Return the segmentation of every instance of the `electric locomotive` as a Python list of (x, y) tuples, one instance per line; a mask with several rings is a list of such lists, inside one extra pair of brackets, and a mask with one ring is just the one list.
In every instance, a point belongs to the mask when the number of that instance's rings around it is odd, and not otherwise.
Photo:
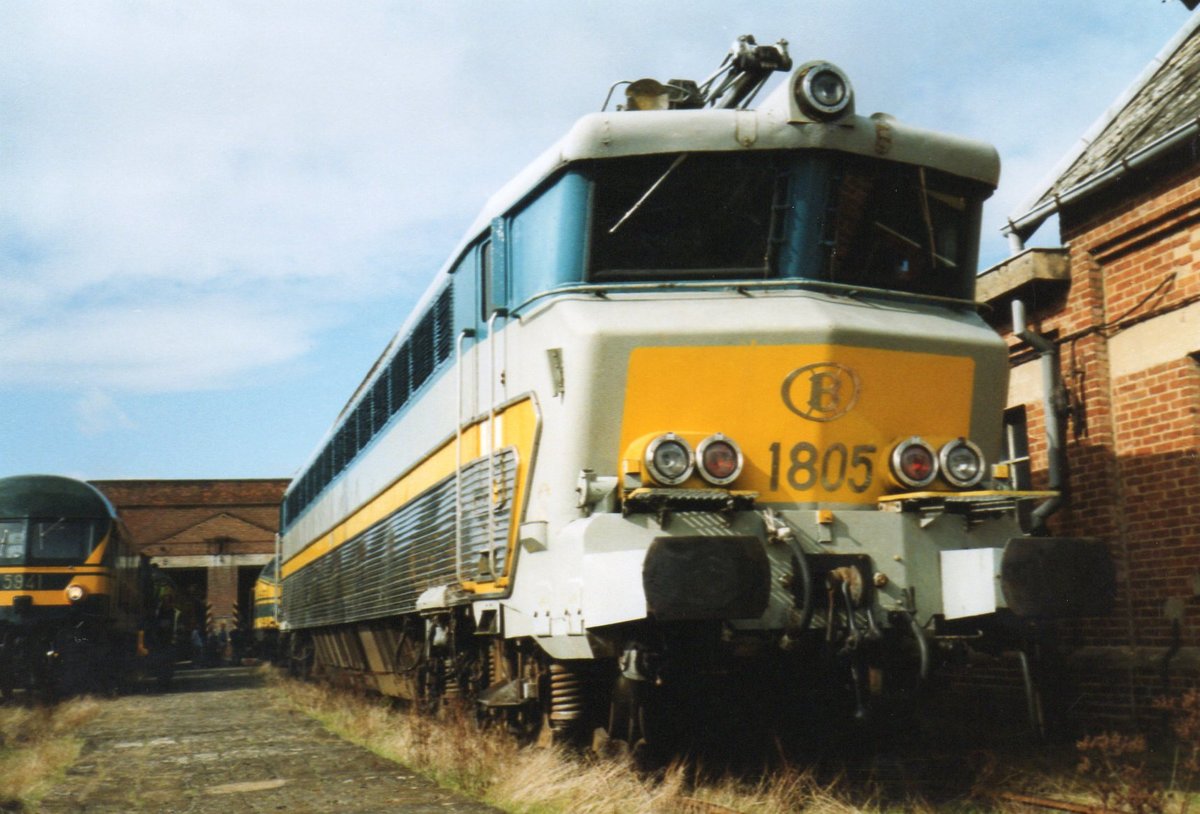
[(17, 688), (40, 690), (50, 694), (113, 690), (153, 653), (158, 674), (169, 671), (168, 652), (159, 621), (170, 617), (171, 593), (169, 584), (160, 589), (147, 561), (142, 563), (132, 551), (128, 534), (111, 503), (95, 488), (84, 482), (59, 476), (35, 475), (0, 478), (0, 690), (6, 698)]
[[(618, 110), (590, 114), (492, 198), (289, 488), (282, 508), (282, 614), (294, 668), (436, 706), (457, 697), (524, 730), (652, 743), (750, 708), (782, 727), (789, 710), (818, 702), (860, 718), (910, 698), (944, 654), (969, 644), (997, 649), (1020, 646), (1028, 620), (1102, 611), (1112, 592), (1111, 562), (1098, 542), (1028, 535), (1021, 508), (1053, 496), (1010, 484), (1003, 439), (1008, 353), (973, 303), (981, 208), (998, 181), (999, 157), (987, 144), (911, 127), (887, 115), (857, 116), (850, 78), (821, 60), (793, 67), (785, 41), (769, 47), (744, 36), (708, 81), (632, 81)], [(787, 79), (755, 109), (750, 101), (777, 70)]]
[(253, 589), (254, 618), (253, 627), (255, 648), (258, 655), (274, 661), (277, 656), (279, 633), (278, 609), (280, 593), (280, 587), (278, 577), (278, 558), (274, 557), (263, 568), (256, 579)]

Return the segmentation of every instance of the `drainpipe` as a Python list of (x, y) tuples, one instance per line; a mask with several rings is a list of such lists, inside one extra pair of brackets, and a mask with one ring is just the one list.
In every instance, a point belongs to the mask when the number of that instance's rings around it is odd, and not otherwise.
[(1014, 334), (1033, 348), (1039, 355), (1042, 377), (1048, 464), (1048, 487), (1059, 493), (1040, 504), (1032, 511), (1032, 533), (1046, 534), (1046, 520), (1060, 509), (1066, 490), (1066, 454), (1063, 439), (1063, 407), (1061, 395), (1062, 385), (1059, 376), (1058, 352), (1056, 345), (1027, 327), (1025, 304), (1019, 299), (1012, 302), (1012, 321)]

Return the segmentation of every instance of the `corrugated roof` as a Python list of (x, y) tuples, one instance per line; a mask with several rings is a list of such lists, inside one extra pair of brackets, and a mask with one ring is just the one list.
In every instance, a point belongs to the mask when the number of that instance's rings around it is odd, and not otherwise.
[(1131, 85), (1093, 125), (1053, 171), (1052, 178), (1013, 220), (1018, 221), (1070, 191), (1080, 187), (1168, 135), (1200, 118), (1200, 12), (1196, 12)]

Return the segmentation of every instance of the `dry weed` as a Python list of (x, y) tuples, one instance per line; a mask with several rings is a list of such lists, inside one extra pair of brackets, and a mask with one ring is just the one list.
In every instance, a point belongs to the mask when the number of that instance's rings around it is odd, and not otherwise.
[(82, 697), (54, 706), (28, 708), (15, 706), (0, 707), (0, 809), (22, 810), (24, 806), (31, 805), (77, 757), (82, 744), (75, 734), (82, 725), (99, 713), (100, 705), (94, 700)]
[(1200, 690), (1193, 688), (1174, 698), (1163, 697), (1156, 700), (1154, 706), (1168, 714), (1170, 728), (1177, 740), (1171, 786), (1172, 793), (1179, 798), (1179, 814), (1187, 814), (1192, 799), (1195, 781), (1200, 772)]
[(1167, 726), (1174, 737), (1174, 758), (1167, 778), (1166, 769), (1152, 760), (1153, 754), (1144, 735), (1132, 735), (1110, 732), (1084, 738), (1075, 745), (1080, 756), (1077, 773), (1088, 782), (1103, 807), (1116, 811), (1138, 814), (1187, 814), (1195, 797), (1194, 785), (1200, 770), (1200, 690), (1193, 688), (1176, 697), (1158, 697), (1153, 706), (1165, 713)]
[(1155, 784), (1148, 774), (1144, 758), (1148, 746), (1143, 735), (1130, 736), (1111, 732), (1082, 738), (1076, 745), (1081, 757), (1077, 769), (1079, 774), (1090, 779), (1100, 799), (1101, 806), (1106, 809), (1120, 806), (1119, 810), (1142, 814), (1163, 814), (1166, 802), (1163, 789)]
[[(795, 812), (809, 812), (813, 814), (854, 814), (882, 809), (868, 801), (851, 802), (852, 795), (836, 780), (830, 783), (821, 783), (812, 771), (786, 767), (775, 771), (752, 784), (740, 779), (730, 778), (698, 784), (674, 798), (666, 797), (663, 813), (675, 811), (677, 801), (683, 799), (695, 799), (731, 810), (756, 814), (791, 814)], [(919, 807), (904, 806), (906, 811), (921, 811)]]
[[(436, 719), (396, 708), (381, 699), (358, 697), (319, 686), (280, 679), (276, 686), (295, 707), (318, 720), (339, 735), (423, 773), (440, 783), (516, 814), (658, 814), (704, 810), (704, 803), (747, 814), (794, 814), (798, 812), (845, 814), (887, 810), (859, 788), (854, 795), (839, 783), (821, 783), (812, 772), (789, 768), (777, 770), (755, 782), (736, 779), (698, 780), (695, 768), (676, 764), (652, 777), (635, 771), (626, 759), (579, 755), (559, 748), (520, 747), (512, 737), (498, 729), (481, 729), (465, 715), (445, 715)], [(903, 811), (932, 810), (926, 805), (904, 804)]]

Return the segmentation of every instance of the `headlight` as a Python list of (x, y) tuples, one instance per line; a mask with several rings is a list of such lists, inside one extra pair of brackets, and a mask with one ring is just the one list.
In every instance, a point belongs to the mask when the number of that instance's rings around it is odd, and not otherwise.
[(69, 601), (74, 602), (78, 602), (86, 596), (86, 591), (83, 586), (76, 584), (72, 584), (66, 588), (66, 596)]
[(734, 481), (741, 473), (744, 459), (740, 450), (733, 441), (718, 433), (707, 438), (698, 445), (696, 452), (699, 473), (703, 479), (716, 486), (724, 486)]
[(688, 479), (692, 473), (694, 465), (693, 451), (686, 442), (671, 432), (654, 439), (647, 447), (645, 455), (645, 463), (650, 474), (654, 480), (663, 485), (677, 485)]
[(938, 459), (932, 447), (920, 438), (913, 437), (897, 445), (891, 456), (891, 464), (893, 473), (901, 483), (908, 487), (917, 488), (929, 485), (938, 475)]
[(808, 66), (799, 73), (794, 88), (794, 94), (797, 102), (803, 110), (817, 118), (825, 119), (837, 116), (845, 111), (849, 105), (852, 97), (852, 89), (848, 78), (840, 69), (829, 63), (819, 62)]
[(957, 487), (971, 487), (976, 485), (983, 479), (986, 469), (984, 457), (980, 449), (973, 442), (960, 438), (944, 445), (940, 451), (939, 458), (944, 478), (951, 484)]

